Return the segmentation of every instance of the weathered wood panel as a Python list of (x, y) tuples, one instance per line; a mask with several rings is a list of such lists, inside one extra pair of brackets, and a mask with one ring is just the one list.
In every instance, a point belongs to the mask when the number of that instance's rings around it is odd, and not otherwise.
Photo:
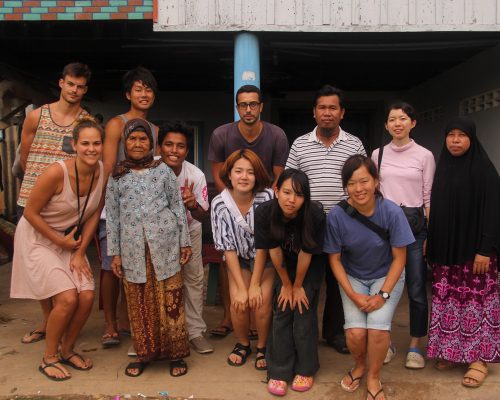
[(174, 31), (278, 31), (339, 32), (428, 31), (450, 31), (457, 30), (466, 31), (477, 30), (490, 31), (500, 29), (500, 0), (157, 0), (155, 4), (159, 21), (155, 24), (155, 30)]

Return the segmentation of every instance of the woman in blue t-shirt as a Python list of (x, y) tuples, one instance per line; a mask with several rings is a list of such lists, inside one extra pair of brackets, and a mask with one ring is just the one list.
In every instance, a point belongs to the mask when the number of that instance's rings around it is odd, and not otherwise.
[(366, 370), (368, 395), (371, 400), (385, 399), (380, 381), (380, 371), (389, 346), (391, 322), (404, 287), (404, 267), (406, 260), (406, 246), (415, 241), (402, 209), (391, 201), (383, 198), (379, 190), (379, 181), (376, 167), (372, 160), (362, 155), (354, 155), (347, 160), (342, 169), (342, 183), (349, 197), (344, 205), (346, 210), (339, 204), (328, 213), (324, 251), (329, 254), (329, 259), (332, 270), (340, 286), (345, 316), (345, 325), (347, 345), (355, 360), (355, 365), (341, 380), (341, 388), (348, 392), (354, 392), (358, 387)]
[[(268, 364), (268, 391), (275, 395), (282, 396), (286, 394), (288, 381), (292, 381), (292, 390), (303, 392), (309, 390), (313, 384), (313, 377), (319, 368), (318, 349), (318, 331), (317, 310), (319, 295), (323, 274), (322, 251), (325, 228), (325, 216), (320, 202), (312, 202), (307, 174), (295, 169), (287, 169), (279, 177), (275, 191), (275, 198), (262, 204), (257, 208), (255, 216), (255, 243), (257, 252), (268, 251), (279, 278), (275, 280), (273, 291), (273, 317), (266, 357)], [(254, 296), (250, 295), (250, 302), (254, 302)]]

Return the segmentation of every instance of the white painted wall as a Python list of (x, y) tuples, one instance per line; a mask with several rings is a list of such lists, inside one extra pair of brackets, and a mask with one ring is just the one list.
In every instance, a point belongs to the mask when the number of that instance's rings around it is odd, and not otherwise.
[[(500, 45), (481, 53), (403, 94), (403, 97), (413, 104), (419, 111), (423, 111), (441, 106), (443, 110), (443, 117), (436, 121), (417, 121), (417, 126), (414, 131), (417, 141), (434, 152), (435, 156), (439, 155), (444, 142), (444, 127), (448, 119), (459, 114), (460, 110), (460, 103), (463, 99), (496, 89), (500, 89)], [(468, 114), (466, 114), (476, 122), (478, 137), (498, 170), (500, 171), (500, 106)]]
[(332, 32), (356, 32), (441, 31), (498, 30), (500, 26), (500, 0), (157, 0), (158, 19), (154, 24), (154, 31), (241, 31)]

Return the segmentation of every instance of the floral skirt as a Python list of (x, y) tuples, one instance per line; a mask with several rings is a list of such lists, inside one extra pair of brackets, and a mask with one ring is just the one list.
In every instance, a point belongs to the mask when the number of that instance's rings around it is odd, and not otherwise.
[(428, 358), (438, 358), (459, 363), (469, 363), (479, 360), (489, 363), (500, 362), (500, 311), (497, 254), (491, 257), (488, 271), (483, 275), (473, 274), (473, 262), (468, 262), (464, 264), (447, 266), (438, 264), (433, 264), (432, 304), (429, 333)]
[(124, 285), (128, 306), (128, 311), (135, 350), (136, 350), (138, 360), (145, 362), (160, 359), (176, 360), (188, 356), (190, 352), (187, 331), (185, 325), (185, 317), (183, 301), (183, 282), (181, 272), (165, 280), (157, 281), (152, 263), (149, 249), (146, 244), (146, 272), (147, 282), (139, 284), (128, 282), (124, 279)]

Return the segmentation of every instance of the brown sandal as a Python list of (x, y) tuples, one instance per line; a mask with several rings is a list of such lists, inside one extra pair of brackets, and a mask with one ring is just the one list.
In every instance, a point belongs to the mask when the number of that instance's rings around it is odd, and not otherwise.
[[(485, 363), (480, 361), (476, 361), (471, 363), (468, 368), (464, 376), (462, 381), (462, 385), (469, 388), (477, 388), (481, 386), (484, 382), (488, 374), (488, 369)], [(474, 382), (466, 382), (465, 379), (469, 379)]]
[(440, 371), (444, 371), (453, 369), (459, 366), (461, 364), (442, 359), (441, 359), (437, 361), (436, 362), (434, 365), (435, 368)]

